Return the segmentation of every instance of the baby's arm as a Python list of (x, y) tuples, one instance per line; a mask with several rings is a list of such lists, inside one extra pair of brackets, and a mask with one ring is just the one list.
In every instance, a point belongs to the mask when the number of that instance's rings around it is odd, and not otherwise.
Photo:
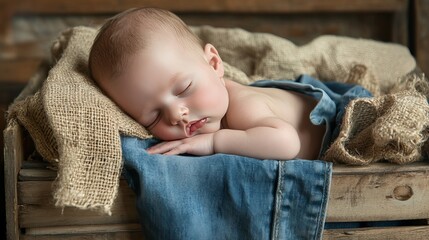
[(263, 159), (274, 159), (283, 160), (292, 159), (296, 157), (300, 149), (300, 141), (296, 130), (292, 125), (276, 117), (268, 117), (255, 123), (256, 126), (245, 130), (223, 129), (214, 134), (214, 152), (226, 153), (246, 156)]
[(277, 118), (272, 117), (264, 119), (259, 122), (260, 126), (251, 128), (246, 130), (226, 129), (222, 129), (214, 133), (196, 135), (192, 137), (174, 141), (163, 142), (147, 150), (152, 154), (161, 153), (168, 155), (172, 155), (186, 153), (197, 155), (209, 155), (215, 153), (222, 153), (233, 154), (263, 159), (272, 159), (285, 160), (295, 158), (300, 149), (300, 143), (298, 135), (295, 129), (289, 124)]
[(300, 142), (298, 134), (295, 128), (287, 122), (274, 115), (267, 105), (257, 99), (253, 99), (256, 101), (247, 101), (248, 106), (252, 106), (251, 110), (244, 108), (240, 105), (236, 106), (230, 106), (230, 113), (227, 117), (228, 124), (230, 129), (222, 129), (214, 133), (196, 135), (196, 136), (175, 141), (161, 143), (149, 149), (149, 153), (179, 154), (184, 153), (188, 153), (198, 155), (207, 155), (215, 153), (222, 153), (233, 154), (263, 159), (274, 159), (285, 160), (295, 158), (300, 150)]

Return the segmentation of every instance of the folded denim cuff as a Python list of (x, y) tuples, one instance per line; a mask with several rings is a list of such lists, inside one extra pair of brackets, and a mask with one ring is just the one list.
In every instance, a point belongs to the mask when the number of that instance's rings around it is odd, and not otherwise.
[(279, 162), (278, 171), (279, 173), (276, 192), (273, 225), (272, 230), (271, 239), (321, 239), (323, 232), (332, 173), (332, 164), (327, 162), (319, 161), (295, 160), (284, 162)]

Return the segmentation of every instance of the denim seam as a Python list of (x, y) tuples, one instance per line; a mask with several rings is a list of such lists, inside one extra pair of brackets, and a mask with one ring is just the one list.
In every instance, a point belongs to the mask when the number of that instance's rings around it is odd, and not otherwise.
[[(325, 187), (323, 184), (322, 188), (322, 197), (320, 202), (319, 211), (317, 215), (317, 222), (315, 230), (315, 234), (313, 239), (320, 239), (317, 237), (321, 237), (319, 235), (320, 224), (320, 220), (323, 210), (324, 196), (325, 188)], [(326, 174), (324, 174), (324, 179), (323, 183), (324, 185), (325, 184), (326, 178)]]
[(277, 184), (276, 195), (274, 201), (275, 201), (274, 206), (274, 214), (272, 234), (271, 239), (274, 240), (278, 239), (279, 231), (280, 216), (282, 199), (283, 191), (282, 192), (283, 180), (283, 163), (280, 161), (278, 161), (278, 179)]
[(317, 223), (315, 239), (322, 239), (325, 220), (326, 218), (326, 213), (327, 209), (328, 199), (330, 188), (330, 182), (332, 170), (329, 163), (325, 163), (324, 165), (324, 169), (323, 196), (321, 203), (320, 210), (317, 219), (318, 225)]

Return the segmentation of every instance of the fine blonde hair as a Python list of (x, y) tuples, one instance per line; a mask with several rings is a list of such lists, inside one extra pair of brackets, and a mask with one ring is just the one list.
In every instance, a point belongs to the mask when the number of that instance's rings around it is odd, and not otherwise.
[(90, 52), (88, 63), (91, 76), (96, 82), (100, 80), (100, 73), (105, 78), (111, 79), (121, 74), (129, 58), (138, 51), (143, 49), (148, 45), (152, 35), (161, 31), (168, 32), (172, 32), (185, 47), (189, 47), (193, 50), (197, 49), (202, 51), (203, 44), (200, 38), (197, 37), (181, 19), (174, 14), (166, 10), (154, 8), (133, 8), (118, 14), (106, 21), (99, 31), (95, 39)]

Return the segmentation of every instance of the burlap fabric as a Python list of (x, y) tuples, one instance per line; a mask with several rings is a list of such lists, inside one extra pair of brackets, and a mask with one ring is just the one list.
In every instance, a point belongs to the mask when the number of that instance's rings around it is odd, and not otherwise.
[[(119, 133), (145, 138), (150, 136), (146, 130), (120, 111), (112, 102), (101, 93), (88, 76), (87, 61), (89, 50), (96, 33), (95, 29), (84, 27), (76, 27), (63, 32), (52, 46), (53, 57), (56, 61), (41, 89), (34, 95), (16, 103), (9, 110), (9, 122), (18, 121), (28, 130), (35, 142), (37, 150), (45, 159), (58, 165), (58, 176), (55, 181), (54, 196), (57, 206), (73, 206), (81, 208), (101, 209), (108, 213), (116, 196), (121, 168), (121, 153)], [(209, 27), (202, 27), (193, 29), (204, 41), (213, 43), (218, 49), (225, 63), (226, 76), (241, 83), (249, 83), (258, 79), (293, 79), (302, 74), (308, 74), (325, 81), (333, 80), (360, 84), (369, 89), (376, 95), (388, 90), (399, 77), (403, 76), (415, 68), (415, 61), (407, 49), (399, 45), (380, 43), (375, 41), (329, 36), (321, 37), (306, 45), (299, 47), (282, 38), (267, 34), (254, 34), (238, 29), (216, 29)]]
[(428, 83), (424, 76), (418, 76), (414, 75), (408, 77), (404, 83), (398, 87), (394, 88), (391, 93), (378, 97), (367, 99), (363, 98), (353, 100), (347, 107), (343, 120), (340, 133), (338, 137), (326, 152), (324, 156), (324, 160), (355, 165), (364, 165), (381, 160), (385, 160), (396, 163), (401, 164), (413, 162), (419, 160), (427, 155), (427, 140), (429, 136), (429, 107), (427, 99), (429, 91)]

